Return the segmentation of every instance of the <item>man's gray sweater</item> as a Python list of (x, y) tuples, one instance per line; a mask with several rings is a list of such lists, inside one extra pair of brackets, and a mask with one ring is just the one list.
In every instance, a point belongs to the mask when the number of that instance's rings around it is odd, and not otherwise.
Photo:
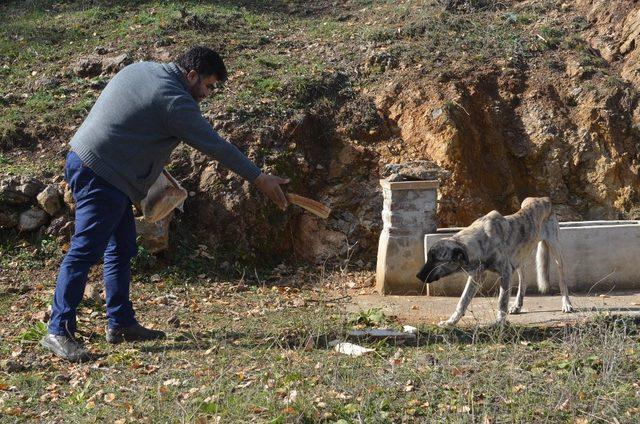
[(182, 141), (202, 152), (212, 156), (225, 166), (251, 182), (260, 174), (261, 170), (234, 146), (221, 138), (202, 115), (198, 105), (189, 92), (182, 73), (175, 63), (140, 62), (125, 67), (106, 86), (87, 117), (70, 142), (71, 148), (95, 173), (128, 195), (133, 202), (140, 201), (160, 174), (174, 148)]

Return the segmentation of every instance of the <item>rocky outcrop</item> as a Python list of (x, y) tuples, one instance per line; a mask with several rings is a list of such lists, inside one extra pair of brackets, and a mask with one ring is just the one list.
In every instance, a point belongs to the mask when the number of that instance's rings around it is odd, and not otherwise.
[[(29, 232), (43, 230), (45, 235), (53, 237), (60, 242), (69, 242), (74, 232), (74, 221), (75, 203), (69, 187), (64, 181), (58, 184), (53, 183), (47, 184), (35, 178), (11, 176), (0, 180), (0, 230), (6, 230), (15, 229), (21, 232)], [(149, 223), (141, 219), (137, 219), (137, 229), (143, 245), (149, 251), (153, 253), (166, 249), (169, 245), (169, 226), (171, 215), (167, 218), (155, 224)]]
[(493, 208), (505, 213), (517, 210), (521, 201), (528, 196), (549, 195), (557, 206), (561, 219), (612, 219), (626, 217), (637, 200), (639, 153), (636, 111), (638, 95), (632, 86), (621, 82), (612, 85), (599, 76), (591, 83), (585, 83), (578, 79), (551, 86), (545, 78), (526, 78), (527, 88), (520, 93), (504, 89), (505, 85), (523, 86), (524, 81), (513, 81), (514, 76), (491, 72), (471, 80), (446, 83), (436, 87), (406, 89), (401, 93), (387, 92), (378, 97), (378, 105), (398, 129), (406, 147), (402, 154), (384, 158), (389, 161), (417, 159), (433, 160), (452, 174), (443, 185), (438, 215), (441, 225), (465, 225)]

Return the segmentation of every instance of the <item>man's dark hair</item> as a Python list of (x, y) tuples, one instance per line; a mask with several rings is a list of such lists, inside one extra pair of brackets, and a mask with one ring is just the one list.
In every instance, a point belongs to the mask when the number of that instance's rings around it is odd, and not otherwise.
[(194, 46), (176, 59), (176, 63), (187, 72), (194, 70), (202, 76), (216, 75), (219, 81), (223, 82), (227, 80), (227, 71), (223, 61), (219, 54), (215, 51), (207, 47), (201, 46)]

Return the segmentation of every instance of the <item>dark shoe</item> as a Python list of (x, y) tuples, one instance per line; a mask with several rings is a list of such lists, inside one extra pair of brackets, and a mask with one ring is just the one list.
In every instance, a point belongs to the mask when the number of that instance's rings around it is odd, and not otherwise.
[(125, 341), (141, 341), (161, 339), (166, 338), (166, 334), (161, 331), (149, 329), (144, 327), (138, 323), (129, 326), (115, 329), (107, 328), (106, 337), (107, 342), (115, 344)]
[(72, 337), (61, 335), (48, 334), (41, 339), (40, 344), (44, 347), (52, 352), (57, 356), (72, 362), (83, 362), (90, 359), (89, 353)]

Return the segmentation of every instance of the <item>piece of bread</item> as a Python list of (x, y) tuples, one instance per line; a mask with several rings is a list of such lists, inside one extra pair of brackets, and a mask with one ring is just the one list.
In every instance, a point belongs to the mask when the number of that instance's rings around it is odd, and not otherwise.
[(331, 211), (331, 209), (324, 205), (314, 200), (292, 193), (287, 193), (286, 196), (288, 201), (293, 204), (303, 208), (304, 209), (323, 219), (327, 219)]

